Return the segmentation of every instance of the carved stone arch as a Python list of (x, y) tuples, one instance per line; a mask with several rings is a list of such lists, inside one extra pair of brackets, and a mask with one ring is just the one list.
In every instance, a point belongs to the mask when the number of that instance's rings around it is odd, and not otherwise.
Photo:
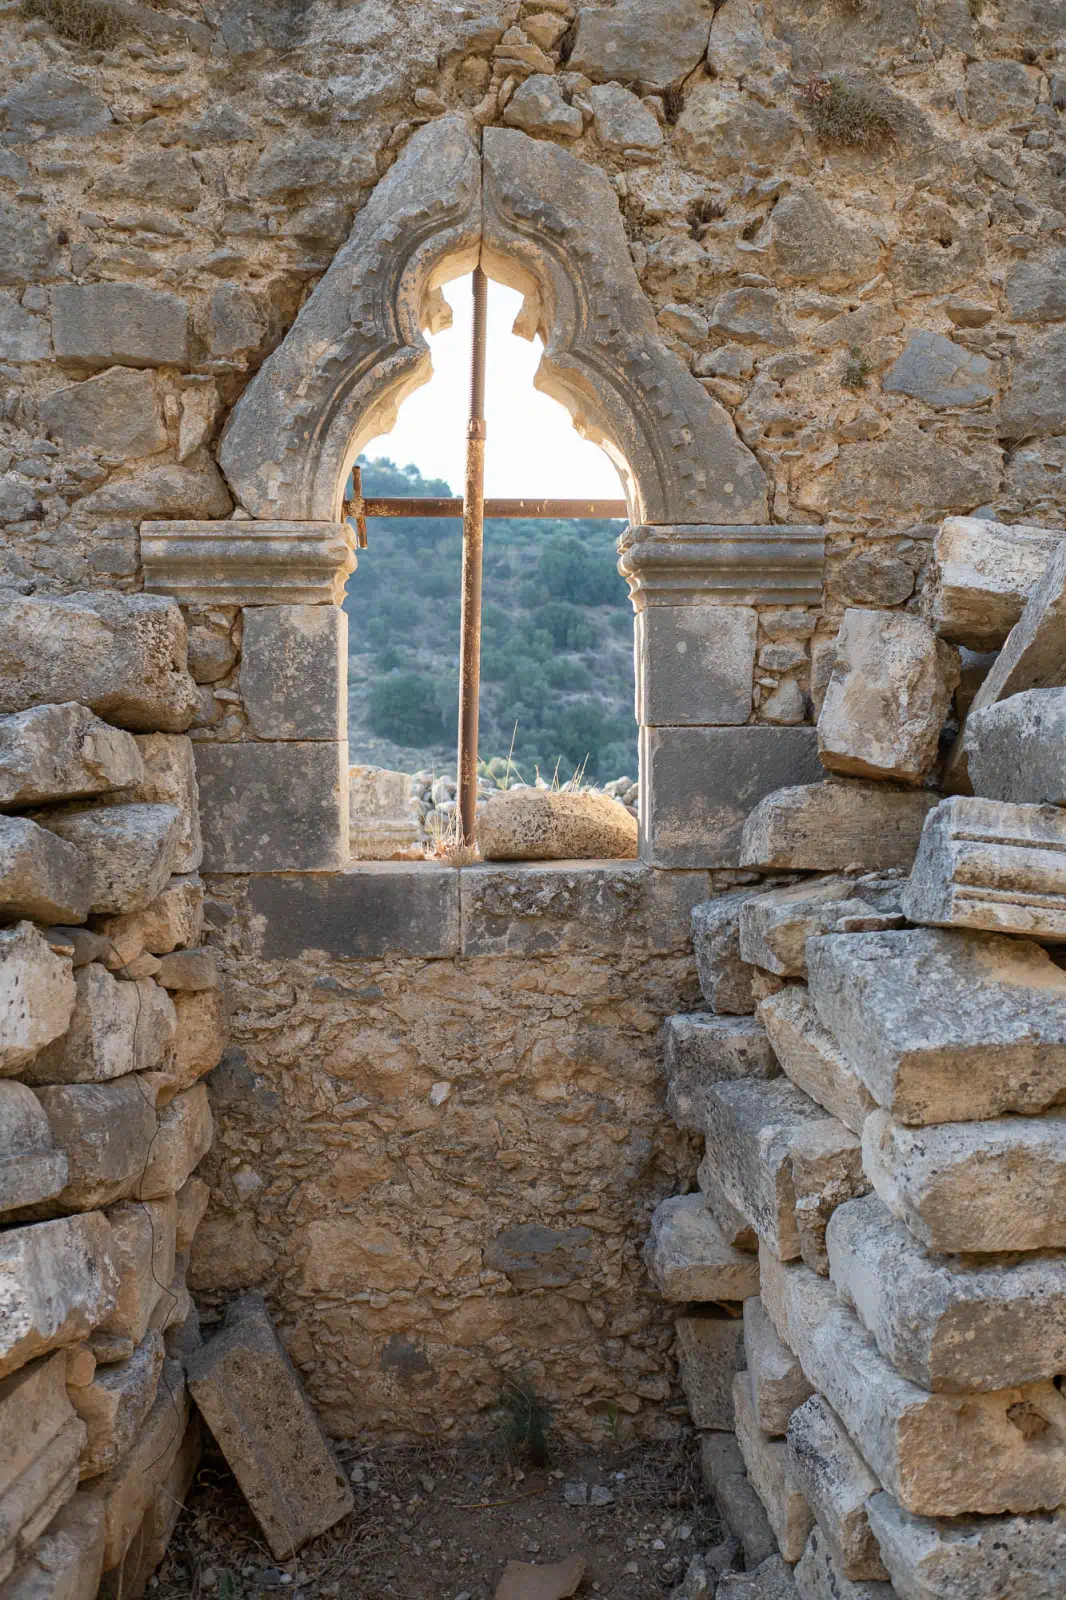
[(440, 285), (482, 263), (489, 275), (522, 290), (526, 301), (515, 328), (530, 337), (539, 332), (546, 346), (536, 385), (568, 407), (579, 431), (606, 448), (624, 479), (631, 524), (759, 523), (766, 518), (766, 484), (758, 462), (737, 437), (730, 419), (662, 340), (632, 265), (616, 197), (604, 174), (567, 152), (515, 130), (486, 130), (483, 160), (463, 118), (453, 114), (422, 127), (374, 192), (345, 243), (287, 335), (237, 402), (222, 439), (219, 461), (239, 502), (256, 518), (337, 522), (347, 474), (363, 444), (390, 428), (401, 400), (431, 376), (430, 356), (422, 331), (447, 325)]

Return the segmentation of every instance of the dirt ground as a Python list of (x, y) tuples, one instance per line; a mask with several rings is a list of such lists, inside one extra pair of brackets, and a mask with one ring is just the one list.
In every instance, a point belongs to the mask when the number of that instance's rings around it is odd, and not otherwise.
[(294, 1561), (274, 1563), (223, 1459), (209, 1447), (164, 1563), (149, 1585), (150, 1600), (255, 1600), (295, 1595), (309, 1600), (491, 1600), (507, 1560), (549, 1564), (579, 1552), (588, 1563), (579, 1595), (607, 1600), (646, 1600), (667, 1595), (681, 1580), (691, 1559), (723, 1537), (714, 1504), (702, 1485), (694, 1437), (671, 1445), (638, 1446), (595, 1456), (561, 1448), (545, 1468), (512, 1465), (505, 1447), (496, 1438), (454, 1446), (339, 1446), (337, 1452), (354, 1487), (355, 1511), (341, 1525), (304, 1547)]

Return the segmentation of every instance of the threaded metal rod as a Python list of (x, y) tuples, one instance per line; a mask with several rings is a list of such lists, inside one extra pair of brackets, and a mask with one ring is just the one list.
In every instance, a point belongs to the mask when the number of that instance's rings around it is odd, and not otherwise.
[(476, 818), (484, 507), (486, 323), (487, 301), (487, 278), (479, 265), (473, 272), (473, 308), (471, 358), (470, 415), (468, 426), (463, 516), (462, 580), (458, 747), (458, 792), (460, 821), (463, 844), (473, 846)]

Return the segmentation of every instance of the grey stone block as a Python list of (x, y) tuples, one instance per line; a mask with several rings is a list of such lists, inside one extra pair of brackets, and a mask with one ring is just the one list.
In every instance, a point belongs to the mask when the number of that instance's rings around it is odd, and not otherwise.
[(11, 810), (40, 804), (86, 797), (109, 791), (130, 789), (143, 775), (142, 760), (132, 735), (107, 725), (81, 705), (70, 703), (61, 705), (37, 706), (17, 714), (0, 717), (0, 809)]
[(672, 1197), (662, 1202), (654, 1214), (643, 1254), (650, 1276), (666, 1300), (699, 1302), (740, 1301), (758, 1292), (758, 1268), (756, 1258), (731, 1246), (723, 1236), (699, 1191), (693, 1194)]
[(51, 277), (58, 268), (60, 259), (60, 242), (58, 234), (51, 230), (43, 213), (3, 201), (0, 205), (0, 284), (19, 287)]
[(88, 862), (75, 847), (48, 830), (23, 817), (0, 817), (0, 917), (10, 920), (27, 917), (43, 923), (80, 923), (86, 920), (90, 902), (90, 878)]
[(244, 628), (240, 672), (240, 693), (252, 733), (260, 739), (343, 741), (347, 736), (348, 615), (338, 606), (299, 605), (246, 608), (243, 613)]
[(196, 772), (200, 795), (205, 871), (228, 873), (338, 870), (347, 860), (349, 821), (348, 790), (348, 747), (346, 742), (285, 742), (219, 744), (199, 743), (196, 752)]
[(822, 1396), (815, 1393), (793, 1412), (787, 1428), (788, 1446), (795, 1475), (820, 1528), (845, 1579), (880, 1581), (888, 1578), (867, 1518), (866, 1501), (881, 1488), (836, 1415)]
[(58, 285), (53, 291), (53, 344), (59, 361), (90, 368), (106, 368), (117, 365), (136, 368), (173, 364), (184, 367), (188, 359), (188, 307), (185, 300), (169, 292), (135, 284), (103, 283), (87, 285)]
[(80, 137), (102, 133), (111, 123), (112, 117), (105, 101), (89, 84), (56, 69), (47, 68), (32, 73), (10, 89), (2, 104), (8, 134), (13, 143), (31, 142), (45, 136), (58, 134)]
[(995, 1596), (997, 1600), (1058, 1600), (1066, 1590), (1066, 1520), (1061, 1513), (990, 1517), (961, 1517), (948, 1522), (909, 1514), (886, 1491), (872, 1495), (867, 1507), (870, 1524), (900, 1600), (973, 1600), (977, 1597)]
[(654, 865), (677, 867), (720, 867), (740, 864), (742, 831), (748, 814), (765, 796), (787, 785), (814, 783), (821, 775), (816, 730), (808, 727), (770, 728), (750, 725), (742, 728), (646, 728), (640, 734), (641, 828), (641, 857)]
[(0, 1234), (0, 1267), (5, 1287), (5, 1316), (0, 1325), (0, 1377), (4, 1377), (51, 1349), (83, 1340), (114, 1307), (119, 1286), (119, 1273), (110, 1226), (102, 1214), (95, 1212), (19, 1227), (6, 1226)]
[(68, 1170), (66, 1156), (53, 1148), (52, 1136), (45, 1114), (31, 1089), (22, 1083), (0, 1081), (0, 1214), (50, 1198), (61, 1191), (67, 1180)]
[(721, 1579), (716, 1592), (717, 1600), (797, 1600), (797, 1591), (793, 1577), (793, 1567), (779, 1555), (773, 1555), (756, 1566), (743, 1573), (728, 1573)]
[(697, 1170), (697, 1183), (709, 1210), (726, 1242), (738, 1250), (757, 1255), (759, 1245), (758, 1236), (748, 1220), (728, 1198), (719, 1178), (717, 1164), (712, 1155), (705, 1154)]
[(971, 784), (976, 795), (1022, 804), (1066, 806), (1066, 689), (1035, 689), (1019, 693), (971, 715), (966, 724), (967, 764)]
[(844, 916), (873, 914), (874, 908), (863, 902), (853, 880), (839, 875), (832, 875), (750, 896), (744, 903), (739, 916), (739, 947), (742, 960), (779, 976), (807, 978), (806, 947), (808, 937), (826, 932)]
[(707, 18), (674, 0), (654, 0), (650, 3), (630, 3), (613, 9), (586, 7), (581, 10), (570, 66), (598, 83), (611, 80), (640, 81), (653, 90), (661, 90), (681, 81), (697, 66), (707, 47)]
[(49, 1085), (35, 1091), (48, 1119), (55, 1146), (68, 1156), (68, 1182), (55, 1201), (43, 1202), (37, 1214), (55, 1215), (60, 1212), (91, 1210), (135, 1194), (157, 1135), (158, 1122), (150, 1088), (132, 1073), (111, 1082)]
[(790, 984), (760, 1002), (758, 1014), (783, 1072), (799, 1088), (855, 1134), (860, 1135), (866, 1116), (877, 1104), (852, 1065), (820, 1022), (810, 1002), (807, 986), (799, 984)]
[(751, 1383), (751, 1395), (758, 1426), (767, 1437), (785, 1437), (793, 1413), (813, 1393), (795, 1356), (780, 1337), (766, 1313), (758, 1296), (745, 1299), (743, 1313), (746, 1365)]
[(740, 910), (756, 890), (752, 889), (716, 896), (694, 907), (691, 916), (692, 939), (701, 991), (712, 1011), (719, 1014), (746, 1015), (753, 1013), (756, 1004), (752, 986), (753, 973), (750, 964), (740, 956)]
[(992, 398), (995, 391), (991, 382), (992, 363), (986, 356), (968, 350), (945, 337), (928, 330), (921, 330), (911, 335), (902, 353), (884, 375), (881, 386), (885, 392), (912, 396), (935, 408), (976, 406)]
[(679, 1128), (702, 1134), (705, 1126), (708, 1087), (713, 1083), (746, 1077), (769, 1078), (779, 1076), (781, 1071), (762, 1024), (750, 1016), (716, 1016), (699, 1012), (668, 1017), (663, 1026), (663, 1068), (667, 1083), (666, 1109)]
[(89, 911), (98, 914), (127, 914), (142, 910), (158, 897), (180, 863), (182, 818), (175, 805), (134, 803), (91, 806), (76, 803), (37, 811), (32, 819), (70, 844), (87, 864), (89, 877)]
[[(748, 1480), (743, 1456), (732, 1432), (716, 1431), (703, 1434), (700, 1440), (701, 1469), (704, 1481), (716, 1503), (726, 1527), (742, 1544), (746, 1564), (749, 1569), (756, 1569), (772, 1557), (778, 1560), (776, 1539), (759, 1496)], [(755, 1591), (745, 1591), (746, 1600), (754, 1600)]]
[(121, 463), (149, 456), (165, 448), (167, 440), (154, 373), (117, 367), (90, 379), (64, 387), (39, 401), (40, 421), (48, 436), (69, 448), (93, 448)]
[(1000, 648), (1020, 616), (1062, 537), (1060, 529), (1016, 526), (967, 517), (947, 517), (935, 538), (930, 607), (931, 619), (938, 635), (979, 652)]
[(811, 1531), (799, 1561), (793, 1570), (793, 1579), (798, 1600), (897, 1600), (888, 1582), (849, 1578), (822, 1530), (816, 1525)]
[(248, 890), (250, 912), (263, 922), (261, 953), (266, 960), (296, 958), (308, 950), (321, 950), (340, 958), (359, 960), (398, 956), (450, 958), (459, 953), (459, 872), (430, 864), (377, 863), (356, 865), (339, 874), (305, 876), (265, 875), (252, 878)]
[(1066, 389), (1064, 375), (1066, 364), (1066, 328), (1058, 327), (1041, 337), (1033, 340), (1026, 351), (1012, 362), (1011, 388), (1000, 405), (1000, 437), (1016, 439), (1053, 432), (1060, 427)]
[(746, 723), (751, 713), (758, 613), (753, 608), (709, 605), (647, 606), (635, 618), (636, 660), (636, 717), (641, 726), (735, 725)]
[(737, 1440), (743, 1455), (749, 1479), (756, 1490), (765, 1508), (782, 1556), (789, 1562), (795, 1562), (801, 1555), (814, 1519), (795, 1474), (787, 1445), (783, 1439), (772, 1439), (759, 1429), (752, 1394), (751, 1370), (735, 1376), (733, 1387)]
[(696, 1428), (732, 1431), (734, 1427), (732, 1388), (734, 1375), (746, 1367), (742, 1317), (709, 1306), (695, 1315), (679, 1316), (675, 1324), (679, 1373), (693, 1423)]
[(761, 869), (833, 871), (852, 866), (873, 870), (895, 867), (909, 868), (916, 853), (925, 816), (938, 802), (939, 795), (922, 789), (897, 787), (888, 783), (835, 779), (779, 789), (760, 802), (748, 817), (737, 855), (741, 865)]
[[(22, 1077), (37, 1053), (65, 1033), (69, 1025), (75, 1001), (75, 987), (70, 960), (50, 947), (56, 941), (44, 938), (33, 925), (26, 921), (0, 932), (0, 1068), (0, 1077), (16, 1074)], [(0, 1137), (0, 1153), (4, 1148), (4, 1140)]]

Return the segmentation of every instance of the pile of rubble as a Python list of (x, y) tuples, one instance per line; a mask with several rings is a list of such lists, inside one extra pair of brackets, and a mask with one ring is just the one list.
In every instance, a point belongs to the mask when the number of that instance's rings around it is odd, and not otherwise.
[(201, 1435), (186, 1392), (185, 1359), (199, 1343), (197, 1318), (186, 1285), (186, 1264), (209, 1188), (192, 1173), (212, 1142), (212, 1120), (203, 1078), (221, 1059), (224, 1025), (214, 955), (199, 947), (202, 921), (201, 847), (192, 746), (185, 733), (198, 707), (198, 690), (186, 668), (186, 628), (177, 606), (156, 597), (82, 593), (58, 601), (7, 593), (0, 597), (0, 1126), (0, 1594), (7, 1600), (137, 1595), (162, 1556), (199, 1458)]
[[(1052, 1600), (1066, 1591), (1066, 1406), (1058, 1385), (1066, 1360), (1066, 960), (1066, 542), (1047, 531), (952, 519), (938, 533), (936, 587), (929, 617), (848, 610), (817, 730), (827, 781), (770, 794), (747, 819), (742, 859), (753, 881), (695, 909), (692, 926), (706, 1011), (668, 1019), (664, 1039), (670, 1110), (678, 1125), (706, 1136), (697, 1192), (669, 1199), (655, 1215), (645, 1259), (665, 1298), (680, 1304), (676, 1351), (709, 1482), (735, 1541), (694, 1562), (678, 1595), (760, 1600)], [(961, 731), (941, 755), (953, 692)]]

